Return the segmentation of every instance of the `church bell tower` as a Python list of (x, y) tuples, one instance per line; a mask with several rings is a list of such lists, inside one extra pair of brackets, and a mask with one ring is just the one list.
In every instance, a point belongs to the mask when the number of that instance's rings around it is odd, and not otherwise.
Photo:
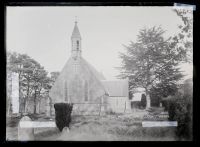
[(81, 36), (77, 25), (77, 21), (75, 21), (75, 25), (72, 33), (71, 40), (72, 46), (71, 55), (75, 60), (79, 57), (81, 56)]

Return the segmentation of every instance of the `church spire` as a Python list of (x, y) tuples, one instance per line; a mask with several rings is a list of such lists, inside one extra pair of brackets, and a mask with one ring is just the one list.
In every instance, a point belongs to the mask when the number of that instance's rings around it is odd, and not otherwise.
[(77, 24), (77, 20), (75, 20), (75, 24), (72, 34), (71, 38), (72, 48), (72, 56), (75, 60), (76, 58), (81, 56), (81, 37)]
[(81, 38), (81, 37), (77, 24), (78, 23), (76, 19), (75, 20), (75, 24), (72, 34), (71, 38)]

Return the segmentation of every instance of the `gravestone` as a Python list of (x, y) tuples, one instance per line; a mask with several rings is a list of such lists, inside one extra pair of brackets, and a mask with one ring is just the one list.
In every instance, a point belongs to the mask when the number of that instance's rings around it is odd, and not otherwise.
[[(32, 121), (28, 116), (23, 116), (18, 125), (18, 140), (21, 141), (29, 141), (34, 140), (34, 128), (32, 127), (28, 127), (24, 125), (24, 122), (29, 121), (29, 122)], [(23, 121), (23, 125), (22, 123)]]

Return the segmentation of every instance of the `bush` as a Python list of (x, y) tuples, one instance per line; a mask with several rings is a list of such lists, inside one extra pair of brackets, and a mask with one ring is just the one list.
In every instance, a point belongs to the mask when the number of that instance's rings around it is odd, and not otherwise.
[(64, 127), (68, 127), (69, 129), (69, 124), (71, 121), (71, 114), (73, 106), (73, 104), (61, 103), (56, 103), (55, 105), (54, 103), (55, 113), (55, 118), (56, 124), (59, 130), (62, 131)]
[(141, 102), (141, 106), (144, 108), (146, 108), (147, 102), (145, 94), (142, 94)]
[(145, 94), (142, 94), (141, 103), (140, 105), (144, 108), (146, 108), (147, 102), (147, 100)]
[(164, 107), (164, 111), (168, 111), (169, 109), (169, 101), (167, 100), (162, 100), (162, 106)]
[[(156, 87), (152, 87), (150, 90), (151, 106), (155, 107), (159, 107), (160, 106), (161, 98), (167, 98), (168, 96), (175, 95), (178, 90), (178, 88), (176, 84), (173, 84), (171, 85), (165, 82), (163, 83), (157, 84)], [(168, 104), (166, 101), (161, 103), (163, 104), (161, 105), (165, 106), (165, 107), (167, 111), (168, 105)]]
[(180, 140), (181, 139), (186, 139), (191, 140), (192, 134), (192, 104), (190, 100), (192, 97), (189, 98), (188, 95), (182, 95), (179, 93), (177, 93), (173, 98), (169, 100), (169, 106), (168, 110), (169, 114), (169, 120), (172, 121), (177, 121), (178, 123), (178, 124), (177, 128), (176, 133)]

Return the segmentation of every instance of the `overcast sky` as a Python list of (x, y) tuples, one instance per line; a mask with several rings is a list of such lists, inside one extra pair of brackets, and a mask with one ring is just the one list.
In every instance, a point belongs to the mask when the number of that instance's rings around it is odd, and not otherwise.
[[(119, 52), (124, 52), (123, 44), (128, 45), (130, 41), (135, 41), (138, 34), (139, 30), (145, 27), (160, 26), (167, 31), (165, 37), (175, 34), (177, 31), (177, 26), (182, 23), (181, 19), (172, 11), (172, 7), (109, 7), (65, 7), (54, 7), (7, 7), (7, 17), (6, 34), (7, 50), (11, 51), (15, 51), (19, 53), (26, 53), (40, 63), (48, 72), (57, 71), (61, 71), (71, 54), (71, 39), (70, 39), (74, 26), (75, 16), (77, 16), (79, 30), (82, 38), (82, 56), (99, 71), (102, 72), (107, 79), (114, 79), (120, 72), (114, 68), (120, 66), (121, 60), (119, 57)], [(191, 73), (193, 68), (186, 66), (187, 70)]]

